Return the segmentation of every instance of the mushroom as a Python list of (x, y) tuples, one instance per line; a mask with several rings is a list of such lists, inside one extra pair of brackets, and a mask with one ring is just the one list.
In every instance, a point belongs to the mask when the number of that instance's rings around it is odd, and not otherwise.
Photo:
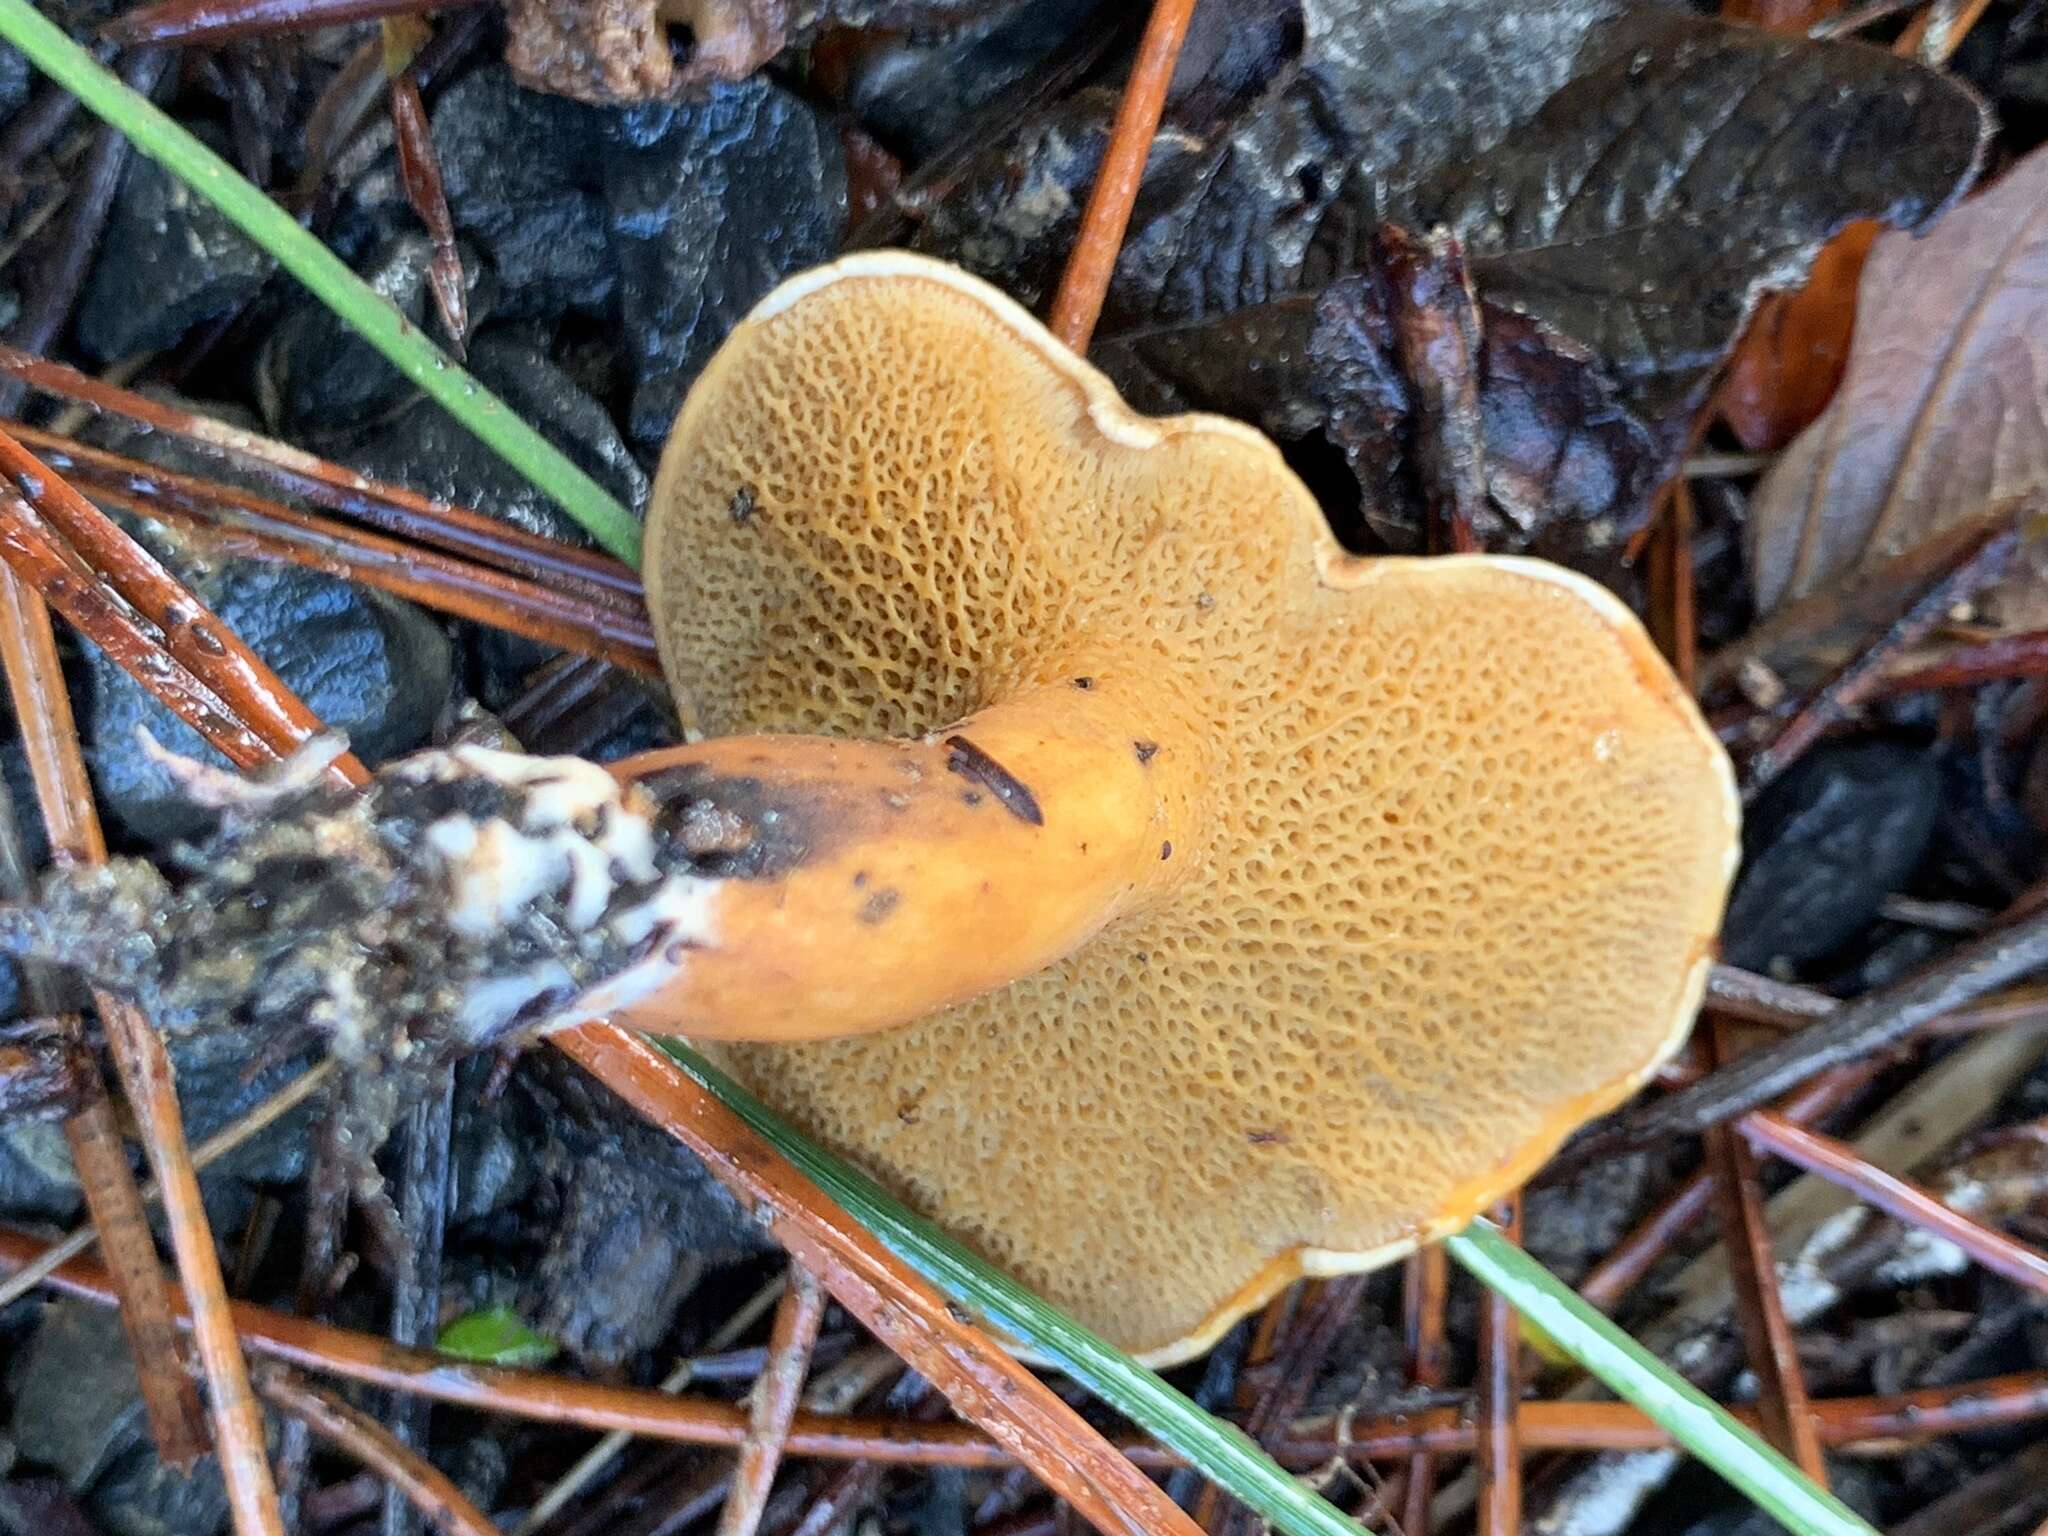
[[(751, 1090), (1058, 1305), (1156, 1365), (1189, 1358), (1296, 1276), (1364, 1270), (1456, 1228), (1527, 1178), (1575, 1127), (1626, 1098), (1683, 1040), (1699, 998), (1738, 846), (1738, 804), (1725, 755), (1630, 613), (1604, 589), (1553, 566), (1515, 558), (1358, 559), (1340, 548), (1314, 500), (1264, 436), (1219, 417), (1143, 418), (1020, 307), (957, 269), (900, 252), (857, 255), (784, 284), (734, 332), (692, 389), (666, 448), (649, 515), (646, 576), (666, 674), (707, 742), (626, 765), (628, 776), (735, 774), (803, 804), (825, 783), (863, 807), (856, 824), (815, 821), (813, 865), (726, 923), (729, 962), (689, 966), (623, 1020), (656, 1030), (781, 1041), (713, 1050)], [(787, 1044), (925, 1016), (863, 1038)]]
[(175, 886), (139, 860), (52, 875), (34, 906), (0, 910), (0, 951), (60, 962), (140, 1001), (163, 1028), (319, 1029), (358, 1066), (353, 1144), (374, 1148), (410, 1090), (451, 1054), (599, 1016), (700, 1040), (761, 1097), (1040, 1293), (1153, 1364), (1187, 1359), (1296, 1276), (1367, 1269), (1460, 1226), (1535, 1170), (1576, 1126), (1627, 1097), (1681, 1042), (1699, 999), (1737, 849), (1737, 803), (1725, 755), (1623, 604), (1585, 579), (1512, 558), (1363, 559), (1347, 554), (1269, 440), (1219, 417), (1144, 418), (1013, 302), (950, 267), (901, 253), (870, 253), (786, 282), (733, 333), (693, 387), (666, 448), (649, 518), (647, 584), (666, 669), (699, 740), (613, 767), (455, 746), (387, 766), (365, 790), (338, 792), (304, 765), (252, 790), (187, 772), (227, 817)]

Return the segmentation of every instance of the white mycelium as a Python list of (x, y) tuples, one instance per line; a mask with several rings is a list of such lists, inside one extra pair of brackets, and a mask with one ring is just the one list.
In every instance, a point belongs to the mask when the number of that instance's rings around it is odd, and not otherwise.
[[(549, 1029), (585, 1022), (640, 1000), (675, 973), (690, 951), (713, 943), (719, 882), (658, 868), (648, 802), (596, 764), (568, 757), (538, 758), (466, 745), (417, 755), (389, 770), (418, 783), (481, 777), (515, 792), (509, 814), (484, 820), (451, 813), (427, 826), (423, 840), (446, 872), (452, 898), (447, 920), (462, 936), (487, 940), (539, 899), (566, 888), (562, 921), (574, 933), (599, 932), (626, 947), (648, 946), (644, 959), (588, 989), (545, 1023)], [(562, 961), (549, 960), (487, 980), (472, 990), (463, 1009), (466, 1029), (485, 1033), (513, 1017), (534, 998), (571, 982), (571, 972)], [(653, 887), (647, 896), (616, 912), (612, 907), (621, 887)]]

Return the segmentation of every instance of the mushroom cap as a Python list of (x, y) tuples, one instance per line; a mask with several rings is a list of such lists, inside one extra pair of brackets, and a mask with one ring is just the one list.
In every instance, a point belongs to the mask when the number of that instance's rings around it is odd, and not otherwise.
[(1219, 417), (1143, 418), (1017, 305), (952, 267), (895, 252), (858, 255), (784, 284), (736, 331), (693, 388), (664, 456), (650, 522), (647, 578), (667, 669), (698, 725), (711, 732), (923, 733), (1085, 665), (1096, 685), (1123, 685), (1204, 787), (1203, 826), (1175, 887), (1043, 972), (909, 1026), (848, 1041), (713, 1049), (762, 1098), (1055, 1304), (1155, 1365), (1188, 1358), (1295, 1277), (1370, 1268), (1451, 1231), (1525, 1180), (1575, 1127), (1624, 1099), (1681, 1044), (1699, 1000), (1738, 846), (1738, 804), (1726, 756), (1629, 611), (1598, 585), (1538, 561), (1483, 557), (1359, 559), (1342, 551), (1314, 500), (1263, 435)]

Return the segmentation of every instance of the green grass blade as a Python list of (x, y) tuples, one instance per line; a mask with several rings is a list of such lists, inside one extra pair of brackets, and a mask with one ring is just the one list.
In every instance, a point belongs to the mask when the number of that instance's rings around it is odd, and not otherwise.
[(983, 1261), (906, 1208), (871, 1179), (824, 1151), (680, 1040), (650, 1037), (681, 1069), (716, 1095), (823, 1191), (869, 1229), (891, 1251), (945, 1295), (1067, 1374), (1288, 1536), (1365, 1536), (1362, 1529), (1277, 1464), (1241, 1431), (1202, 1410), (1157, 1375)]
[(1837, 1499), (1814, 1484), (1769, 1445), (1675, 1373), (1523, 1251), (1496, 1226), (1482, 1219), (1445, 1242), (1450, 1255), (1487, 1287), (1506, 1298), (1525, 1319), (1543, 1331), (1582, 1366), (1671, 1433), (1676, 1441), (1749, 1497), (1760, 1508), (1800, 1536), (1878, 1536), (1873, 1528)]
[(605, 549), (635, 565), (639, 562), (640, 528), (632, 513), (431, 342), (272, 200), (154, 105), (120, 81), (25, 0), (0, 0), (0, 35), (158, 163), (212, 203), (395, 366), (481, 440), (552, 499)]

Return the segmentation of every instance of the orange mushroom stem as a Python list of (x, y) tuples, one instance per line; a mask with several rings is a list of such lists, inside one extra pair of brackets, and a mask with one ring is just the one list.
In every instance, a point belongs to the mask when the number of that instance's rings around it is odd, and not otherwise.
[(663, 805), (696, 869), (734, 875), (719, 896), (712, 933), (664, 983), (621, 1015), (622, 1021), (707, 1038), (789, 1040), (850, 1035), (914, 1020), (1041, 970), (1178, 883), (1174, 848), (1194, 845), (1201, 800), (1198, 749), (1118, 689), (1074, 671), (921, 739), (871, 742), (800, 736), (729, 737), (632, 759), (619, 770)]

